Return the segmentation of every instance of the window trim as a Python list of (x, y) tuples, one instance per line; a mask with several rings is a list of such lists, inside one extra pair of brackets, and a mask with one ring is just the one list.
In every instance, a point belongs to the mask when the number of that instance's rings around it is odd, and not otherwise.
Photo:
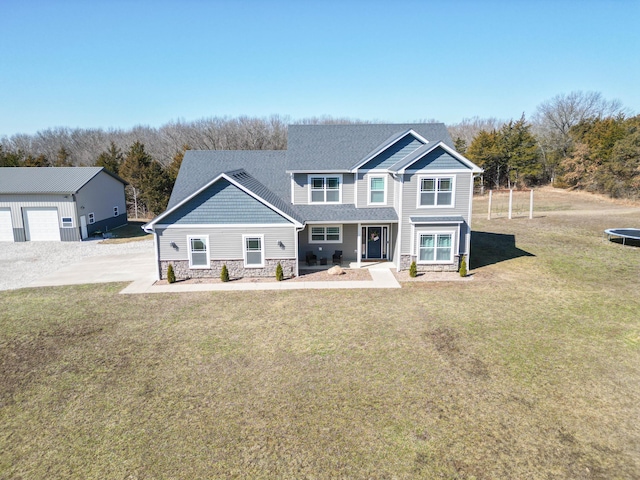
[[(189, 266), (190, 269), (210, 269), (210, 256), (209, 235), (187, 235), (187, 247)], [(206, 265), (193, 265), (192, 249), (191, 242), (192, 239), (204, 240), (206, 251), (205, 250), (206, 258)]]
[(114, 206), (113, 209), (113, 216), (115, 217), (119, 216), (119, 206)]
[[(388, 180), (387, 182), (388, 175), (382, 174), (368, 174), (367, 177), (367, 206), (386, 206), (387, 204)], [(371, 194), (373, 190), (371, 188), (371, 181), (376, 178), (383, 178), (383, 196), (384, 200), (381, 202), (371, 202)], [(379, 191), (378, 189), (374, 191)]]
[[(308, 174), (307, 176), (308, 204), (342, 204), (343, 174)], [(323, 187), (324, 197), (324, 202), (312, 201), (312, 195), (313, 191), (320, 191), (312, 189), (312, 178), (323, 178), (324, 188)], [(326, 187), (328, 178), (338, 178), (338, 201), (326, 201), (327, 188)]]
[[(342, 224), (310, 224), (309, 227), (308, 238), (309, 244), (322, 244), (333, 243), (335, 244), (342, 243), (343, 235), (343, 228)], [(327, 227), (338, 227), (339, 240), (327, 240), (327, 233), (326, 231)], [(323, 237), (324, 235), (324, 240), (316, 240), (312, 239), (312, 228), (323, 228), (324, 230)]]
[[(452, 264), (454, 263), (456, 247), (456, 231), (452, 230), (440, 230), (436, 231), (426, 230), (418, 230), (416, 233), (415, 253), (416, 263), (424, 265), (443, 264)], [(425, 261), (420, 259), (420, 237), (423, 235), (434, 235), (434, 260)], [(447, 260), (436, 260), (437, 256), (437, 249), (438, 237), (443, 236), (444, 235), (451, 235), (451, 249), (450, 258)]]
[(87, 216), (88, 224), (94, 224), (95, 222), (95, 213), (93, 212), (90, 213), (89, 212)]
[[(242, 234), (242, 246), (243, 252), (244, 268), (265, 268), (265, 247), (264, 234)], [(261, 264), (247, 264), (247, 248), (246, 241), (251, 238), (259, 238), (260, 240)]]
[[(456, 177), (454, 174), (430, 175), (418, 175), (417, 194), (417, 208), (423, 209), (426, 208), (455, 208)], [(436, 185), (434, 201), (434, 205), (421, 205), (422, 181), (426, 179), (432, 179), (436, 181)], [(447, 179), (451, 179), (451, 203), (446, 205), (437, 205), (438, 190), (437, 186), (440, 179)]]
[[(74, 228), (74, 226), (73, 217), (61, 217), (61, 220), (62, 228)], [(69, 219), (68, 220), (66, 223), (65, 220), (65, 219)], [(67, 223), (68, 224), (66, 225), (64, 224)]]

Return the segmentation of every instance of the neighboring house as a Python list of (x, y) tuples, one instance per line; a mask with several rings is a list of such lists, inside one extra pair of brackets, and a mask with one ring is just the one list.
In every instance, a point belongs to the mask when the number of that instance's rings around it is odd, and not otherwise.
[(177, 278), (217, 277), (224, 263), (232, 276), (272, 276), (279, 261), (286, 274), (298, 274), (298, 263), (304, 262), (308, 252), (331, 263), (334, 251), (341, 251), (343, 261), (356, 263), (390, 261), (400, 270), (406, 270), (415, 259), (419, 271), (457, 271), (461, 255), (469, 255), (471, 229), (470, 224), (474, 176), (483, 171), (455, 150), (444, 124), (368, 124), (364, 125), (292, 125), (288, 131), (288, 151), (187, 151), (166, 211), (144, 226), (145, 230), (155, 234), (159, 278), (165, 278), (168, 265), (173, 264)]
[(2, 167), (0, 171), (0, 241), (76, 241), (84, 239), (98, 231), (103, 232), (127, 224), (124, 186), (128, 183), (101, 167)]

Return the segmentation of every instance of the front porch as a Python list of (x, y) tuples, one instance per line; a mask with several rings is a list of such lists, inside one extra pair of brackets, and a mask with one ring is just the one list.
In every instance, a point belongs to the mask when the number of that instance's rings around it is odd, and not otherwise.
[(384, 223), (366, 224), (362, 222), (355, 223), (329, 224), (310, 224), (298, 234), (298, 248), (299, 270), (306, 270), (314, 269), (321, 270), (327, 269), (339, 262), (333, 258), (336, 254), (341, 254), (341, 266), (348, 269), (369, 268), (373, 266), (384, 268), (396, 268), (394, 257), (398, 229), (396, 223)]
[[(364, 260), (360, 262), (354, 261), (343, 261), (341, 267), (344, 269), (382, 269), (395, 270), (396, 266), (393, 262), (384, 260), (376, 261), (366, 261)], [(318, 271), (327, 270), (335, 265), (329, 259), (326, 264), (320, 264), (320, 262), (314, 265), (307, 265), (306, 261), (304, 260), (299, 261), (298, 265), (299, 271), (306, 270), (311, 270)]]

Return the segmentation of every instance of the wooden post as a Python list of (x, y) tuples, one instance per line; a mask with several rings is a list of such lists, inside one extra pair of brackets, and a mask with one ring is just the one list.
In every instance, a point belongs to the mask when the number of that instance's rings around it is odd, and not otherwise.
[(490, 220), (491, 220), (492, 199), (492, 190), (489, 191), (488, 210), (488, 215), (487, 219)]
[(512, 219), (512, 207), (513, 193), (513, 189), (510, 189), (509, 192), (510, 192), (509, 195), (508, 214), (508, 219)]
[(529, 219), (533, 219), (533, 199), (534, 193), (532, 188), (530, 191), (530, 204), (529, 215)]

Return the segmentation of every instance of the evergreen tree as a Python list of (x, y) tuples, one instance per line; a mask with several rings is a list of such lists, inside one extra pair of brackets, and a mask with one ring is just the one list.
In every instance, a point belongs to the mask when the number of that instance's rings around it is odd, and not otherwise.
[(29, 154), (24, 161), (24, 167), (50, 167), (51, 165), (47, 158), (42, 154), (35, 157)]
[(107, 170), (115, 174), (119, 174), (119, 170), (120, 166), (123, 161), (123, 154), (112, 140), (108, 149), (99, 155), (96, 161), (96, 166), (104, 167)]
[(176, 153), (173, 157), (172, 162), (167, 166), (166, 170), (167, 176), (173, 188), (178, 175), (181, 164), (184, 158), (186, 151), (192, 149), (187, 145), (185, 144), (180, 151), (176, 152)]
[(56, 154), (56, 160), (53, 166), (60, 167), (68, 167), (72, 166), (71, 157), (71, 153), (62, 145)]

